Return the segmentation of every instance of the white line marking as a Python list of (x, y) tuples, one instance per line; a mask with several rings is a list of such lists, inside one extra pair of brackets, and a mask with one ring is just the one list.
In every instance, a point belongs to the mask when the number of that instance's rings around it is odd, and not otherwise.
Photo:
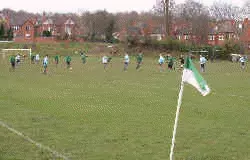
[(6, 124), (0, 120), (0, 125), (5, 128), (6, 128), (10, 131), (16, 134), (29, 142), (35, 145), (41, 149), (44, 149), (50, 152), (57, 157), (63, 158), (65, 160), (69, 160), (69, 158), (57, 152), (52, 150), (51, 148), (44, 146), (41, 144), (36, 142), (27, 136), (26, 136), (22, 133), (10, 127)]
[[(223, 95), (225, 96), (233, 97), (242, 98), (250, 98), (247, 96), (237, 95), (233, 94), (229, 94), (227, 95)], [(215, 93), (214, 91), (213, 94), (217, 95), (216, 91)], [(222, 95), (224, 94), (220, 94)]]
[(234, 94), (228, 96), (234, 97), (245, 98), (248, 98), (246, 96), (236, 95), (232, 95)]

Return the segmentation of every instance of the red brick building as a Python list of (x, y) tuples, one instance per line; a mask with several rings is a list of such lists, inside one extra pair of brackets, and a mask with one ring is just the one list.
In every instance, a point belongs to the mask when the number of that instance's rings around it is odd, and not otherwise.
[[(77, 37), (80, 33), (79, 28), (75, 21), (72, 18), (68, 17), (52, 18), (48, 18), (43, 15), (42, 19), (34, 18), (29, 19), (24, 22), (16, 22), (10, 23), (11, 28), (12, 27), (14, 34), (14, 41), (19, 42), (54, 42), (60, 39), (61, 40), (66, 40), (70, 39), (72, 40)], [(44, 35), (45, 31), (50, 33), (52, 35), (48, 36)]]
[(247, 19), (243, 19), (245, 20), (239, 24), (239, 27), (241, 31), (241, 34), (239, 36), (240, 40), (244, 43), (246, 48), (250, 49), (250, 22), (248, 18), (245, 18)]
[(210, 31), (208, 37), (208, 44), (211, 45), (215, 45), (219, 46), (224, 44), (226, 40), (227, 42), (228, 40), (232, 41), (236, 41), (239, 40), (238, 33), (237, 23), (235, 21), (231, 20), (225, 20), (227, 21), (222, 21), (218, 23), (215, 23), (211, 28), (210, 26)]
[(16, 30), (14, 30), (14, 41), (34, 41), (35, 37), (35, 32), (36, 30), (34, 22), (32, 20), (28, 20), (23, 24), (19, 26), (18, 26)]
[[(227, 40), (231, 40), (238, 41), (239, 39), (239, 34), (238, 23), (234, 22), (236, 21), (228, 20), (224, 20), (226, 21), (214, 22), (210, 22), (208, 30), (207, 44), (209, 45), (218, 46), (223, 45)], [(172, 28), (174, 28), (173, 32), (172, 33), (175, 38), (183, 42), (191, 43), (191, 42), (195, 43), (199, 43), (199, 38), (197, 35), (193, 35), (192, 32), (192, 25), (188, 23), (184, 23), (178, 22), (180, 23), (175, 23)]]
[(137, 37), (143, 39), (143, 37), (149, 36), (153, 39), (158, 40), (162, 40), (164, 37), (163, 30), (163, 25), (162, 25), (159, 23), (155, 22), (151, 20), (150, 20), (146, 22), (137, 22), (133, 21), (128, 27), (124, 27), (120, 32), (117, 32), (114, 34), (116, 38), (122, 41), (125, 41), (127, 37)]

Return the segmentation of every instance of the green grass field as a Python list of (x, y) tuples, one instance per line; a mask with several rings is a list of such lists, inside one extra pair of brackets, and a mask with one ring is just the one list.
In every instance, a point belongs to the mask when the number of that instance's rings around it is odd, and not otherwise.
[[(0, 64), (0, 120), (34, 140), (55, 150), (73, 160), (158, 160), (169, 159), (169, 154), (181, 75), (181, 71), (167, 71), (160, 73), (152, 58), (146, 58), (142, 68), (139, 72), (135, 71), (135, 64), (130, 64), (128, 72), (122, 72), (123, 65), (119, 59), (115, 58), (112, 65), (106, 73), (96, 58), (89, 58), (86, 65), (81, 64), (80, 57), (73, 57), (72, 72), (65, 70), (63, 65), (56, 66), (50, 63), (48, 75), (40, 74), (41, 66), (27, 63), (18, 67), (15, 72), (9, 72), (9, 66), (7, 62)], [(219, 62), (207, 65), (208, 71), (203, 74), (212, 91), (210, 95), (203, 97), (192, 87), (185, 85), (183, 101), (176, 138), (175, 160), (250, 160), (250, 150), (250, 70), (241, 71), (238, 64), (233, 64), (229, 62)], [(1, 126), (0, 127), (0, 160), (36, 160), (59, 159), (47, 151), (39, 148)]]

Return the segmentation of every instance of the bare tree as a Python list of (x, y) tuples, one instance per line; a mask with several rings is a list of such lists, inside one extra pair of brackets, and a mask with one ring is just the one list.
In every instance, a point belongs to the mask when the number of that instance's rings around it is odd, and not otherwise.
[(250, 18), (250, 1), (246, 1), (242, 8), (242, 12), (244, 12), (241, 14), (245, 17), (246, 17)]
[(100, 39), (105, 35), (105, 31), (108, 26), (110, 22), (110, 18), (111, 14), (104, 10), (100, 10), (93, 13), (87, 11), (82, 13), (81, 16), (80, 21), (82, 26), (83, 26), (85, 34), (87, 34), (88, 38), (90, 39), (94, 39), (98, 37), (98, 39)]
[(197, 42), (203, 43), (203, 44), (207, 42), (207, 40), (209, 29), (209, 23), (210, 19), (208, 10), (206, 8), (203, 4), (190, 0), (192, 1), (186, 1), (183, 6), (183, 10), (181, 11), (181, 15), (186, 22), (187, 23), (191, 26), (191, 39), (193, 43), (199, 43)]
[(221, 2), (217, 1), (218, 2), (214, 2), (212, 6), (209, 9), (210, 14), (214, 19), (219, 20), (232, 19), (237, 20), (241, 20), (243, 17), (245, 13), (244, 10), (244, 8), (241, 8), (225, 2)]
[(164, 23), (165, 33), (166, 37), (170, 35), (170, 30), (173, 18), (173, 14), (174, 6), (175, 4), (173, 0), (158, 0), (157, 2), (156, 0), (156, 5), (153, 6), (153, 8), (154, 14), (160, 17), (162, 17), (163, 25)]

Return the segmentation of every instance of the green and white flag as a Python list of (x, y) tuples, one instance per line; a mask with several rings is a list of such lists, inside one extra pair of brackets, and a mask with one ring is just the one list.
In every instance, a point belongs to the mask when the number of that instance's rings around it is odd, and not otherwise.
[(204, 96), (208, 95), (210, 93), (210, 89), (207, 84), (206, 82), (195, 67), (191, 59), (192, 58), (187, 57), (186, 59), (186, 63), (185, 63), (182, 77), (182, 81), (186, 83), (191, 84), (193, 86)]
[(175, 140), (177, 129), (178, 121), (182, 99), (184, 87), (184, 83), (187, 83), (192, 85), (193, 86), (204, 96), (208, 95), (210, 92), (210, 90), (206, 82), (195, 67), (190, 57), (187, 57), (186, 60), (184, 67), (182, 78), (181, 86), (179, 94), (178, 103), (176, 112), (176, 116), (174, 126), (172, 141), (171, 149), (170, 154), (170, 160), (173, 160), (174, 148), (175, 144)]

